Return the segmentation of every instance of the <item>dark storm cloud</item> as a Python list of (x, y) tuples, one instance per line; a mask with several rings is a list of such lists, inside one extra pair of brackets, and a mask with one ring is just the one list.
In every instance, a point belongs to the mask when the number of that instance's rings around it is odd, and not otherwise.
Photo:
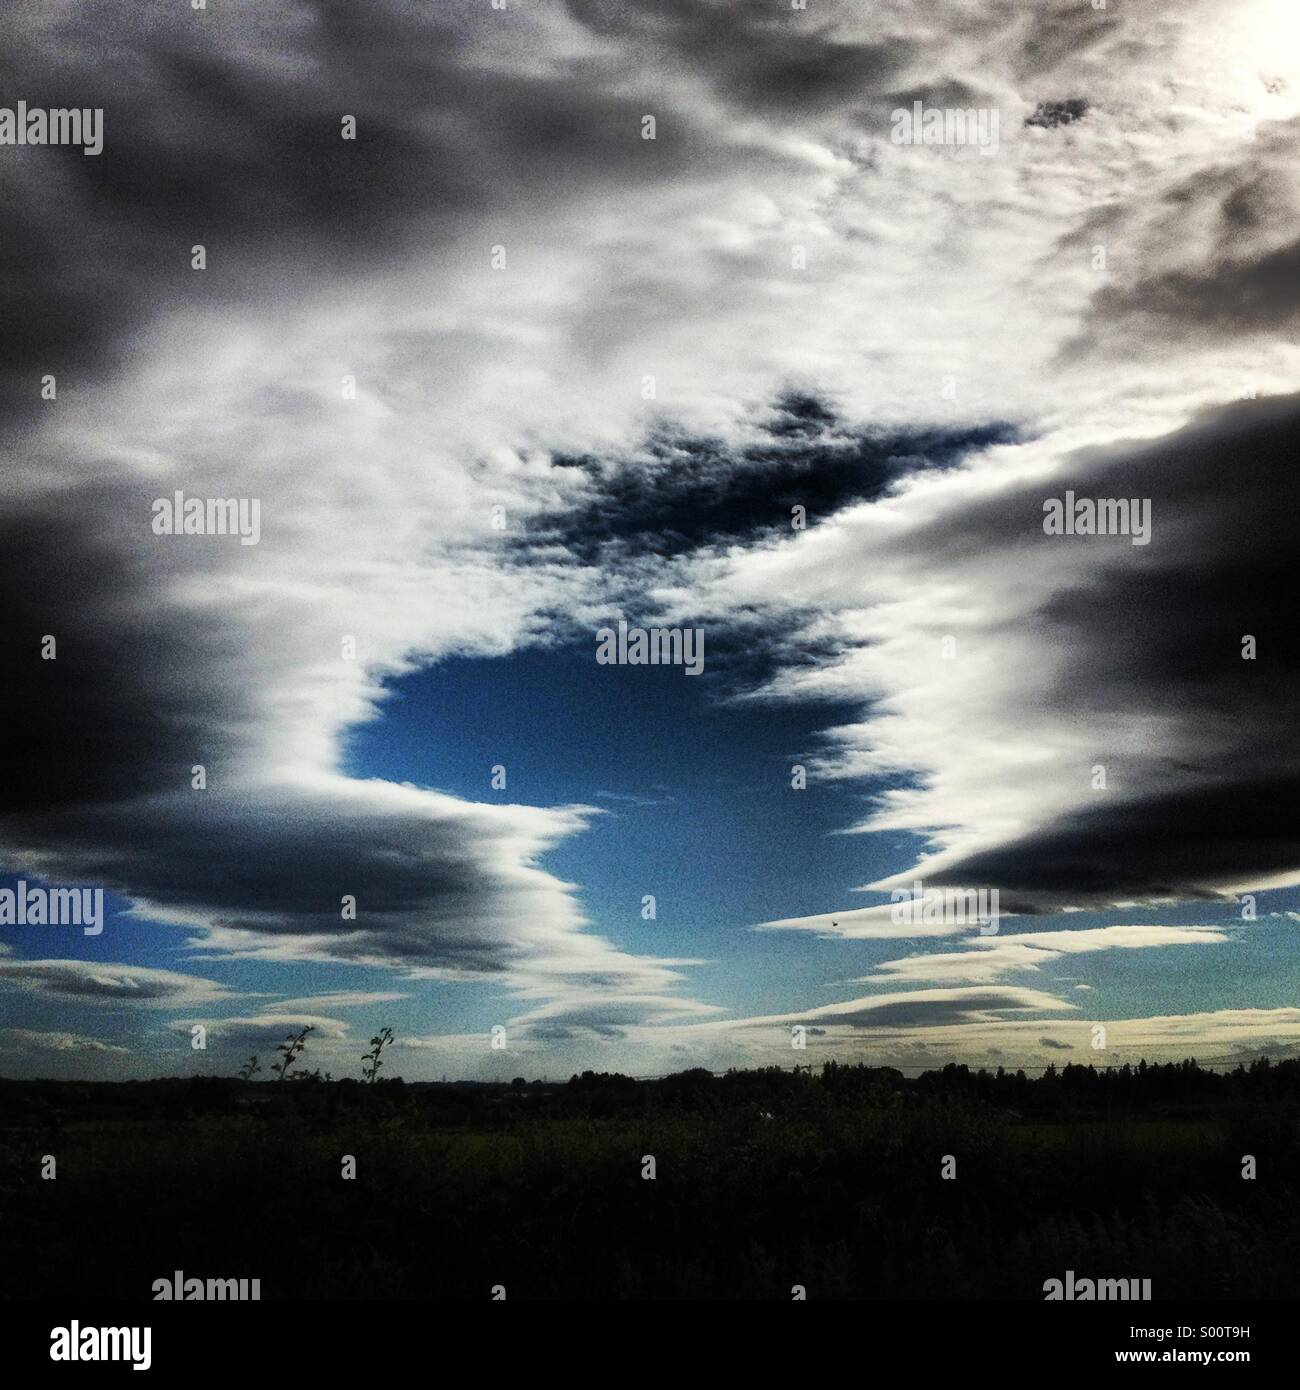
[(856, 40), (824, 31), (814, 7), (802, 12), (756, 0), (567, 0), (567, 11), (595, 33), (632, 44), (636, 52), (660, 62), (669, 57), (738, 107), (810, 116), (868, 100), (895, 77), (920, 46), (899, 36), (879, 41)]
[(1100, 294), (1095, 307), (1096, 313), (1104, 318), (1144, 316), (1217, 334), (1271, 332), (1294, 324), (1300, 313), (1300, 238), (1290, 244), (1248, 263), (1235, 262), (1225, 256), (1194, 271), (1170, 271), (1142, 281), (1129, 290)]
[(1081, 231), (1079, 241), (1099, 240), (1119, 256), (1119, 273), (1095, 294), (1082, 326), (1066, 353), (1110, 352), (1120, 341), (1162, 351), (1172, 332), (1205, 343), (1219, 343), (1236, 336), (1274, 334), (1294, 327), (1300, 315), (1300, 241), (1295, 232), (1300, 203), (1294, 172), (1300, 121), (1262, 123), (1255, 141), (1233, 162), (1202, 169), (1164, 190), (1143, 225), (1131, 230), (1110, 211)]
[(559, 465), (584, 469), (593, 481), (590, 503), (535, 521), (536, 533), (558, 539), (568, 551), (594, 563), (623, 549), (666, 557), (734, 539), (752, 540), (767, 531), (790, 532), (793, 507), (803, 506), (808, 527), (854, 502), (878, 498), (907, 473), (953, 466), (974, 450), (1015, 438), (1014, 428), (1005, 422), (959, 429), (853, 430), (839, 423), (824, 404), (800, 395), (782, 403), (763, 439), (743, 449), (708, 440), (660, 438), (634, 460), (559, 459)]
[[(1093, 742), (1063, 775), (1088, 788), (1090, 764), (1108, 768), (1108, 789), (1080, 795), (1080, 808), (991, 849), (961, 857), (926, 876), (935, 883), (995, 885), (1020, 905), (1097, 904), (1129, 898), (1217, 896), (1230, 884), (1258, 883), (1300, 867), (1300, 757), (1293, 731), (1300, 716), (1300, 648), (1293, 629), (1300, 602), (1300, 570), (1295, 563), (1294, 518), (1300, 511), (1300, 476), (1294, 464), (1300, 437), (1300, 398), (1288, 397), (1221, 408), (1151, 445), (1081, 454), (1045, 482), (1015, 488), (910, 538), (939, 563), (956, 552), (979, 553), (1008, 566), (1029, 553), (1061, 555), (1059, 585), (1024, 622), (1051, 661), (1019, 672), (1015, 700), (1057, 711), (1064, 725), (1093, 731)], [(1137, 548), (1123, 536), (1059, 536), (1043, 534), (1043, 502), (1070, 489), (1079, 497), (1150, 499), (1151, 544)], [(1150, 747), (1133, 751), (1115, 743), (1113, 726), (1123, 719), (1152, 729)], [(1243, 639), (1256, 640), (1257, 657), (1243, 660)]]
[[(295, 730), (267, 713), (271, 691), (294, 687), (295, 673), (321, 658), (313, 641), (260, 641), (265, 605), (215, 610), (203, 588), (175, 581), (203, 573), (208, 556), (235, 554), (251, 576), (271, 554), (264, 546), (228, 548), (228, 537), (185, 537), (182, 549), (150, 531), (149, 489), (95, 485), (12, 506), (0, 521), (0, 649), (8, 653), (0, 698), (0, 749), (6, 770), (0, 840), (8, 866), (42, 873), (55, 882), (97, 883), (148, 905), (154, 913), (208, 929), (220, 948), (276, 956), (369, 962), (452, 975), (494, 976), (534, 964), (582, 924), (562, 884), (532, 865), (536, 856), (587, 821), (580, 811), (482, 806), (409, 788), (332, 776), (267, 778)], [(611, 951), (595, 938), (574, 937), (567, 963), (621, 982), (644, 971), (658, 984), (666, 972)], [(195, 764), (205, 769), (205, 788), (190, 785)], [(355, 919), (343, 916), (344, 896), (356, 899)], [(55, 641), (53, 660), (41, 655), (46, 636)]]
[[(380, 109), (356, 75), (367, 59), (343, 46), (343, 35), (319, 8), (307, 50), (271, 19), (262, 31), (279, 64), (230, 43), (246, 6), (216, 7), (209, 13), (102, 2), (81, 5), (53, 25), (11, 25), (11, 39), (0, 52), (0, 90), (24, 93), (29, 103), (104, 108), (105, 146), (95, 159), (70, 150), (7, 149), (0, 165), (0, 267), (11, 401), (30, 401), (38, 374), (110, 373), (129, 346), (131, 331), (166, 304), (185, 301), (197, 308), (255, 290), (257, 274), (320, 276), (357, 256), (382, 255), (413, 214), (462, 205), (470, 195), (451, 148), (403, 129), (394, 115), (420, 73), (396, 72)], [(443, 66), (454, 67), (457, 46), (449, 33), (442, 44), (425, 45), (425, 91), (437, 91)], [(370, 139), (341, 141), (340, 116), (356, 113)], [(206, 245), (210, 267), (200, 275), (190, 269), (190, 247)], [(373, 29), (385, 28), (377, 10)]]
[[(204, 308), (311, 290), (329, 292), (366, 265), (381, 265), (403, 250), (440, 243), (470, 214), (499, 213), (505, 230), (517, 230), (519, 210), (602, 184), (623, 187), (672, 175), (701, 140), (689, 111), (676, 113), (646, 159), (638, 133), (645, 102), (612, 81), (620, 69), (570, 63), (530, 74), (482, 61), (481, 48), (510, 41), (503, 17), (490, 9), (318, 0), (268, 11), (250, 0), (226, 0), (201, 13), (184, 6), (91, 0), (37, 24), (10, 14), (0, 52), (0, 90), (35, 104), (104, 109), (104, 152), (89, 159), (78, 149), (6, 147), (0, 162), (0, 404), (8, 418), (37, 409), (40, 375), (54, 372), (67, 390), (78, 377), (109, 375), (129, 352), (133, 333), (166, 307)], [(209, 266), (200, 274), (189, 266), (192, 245), (205, 245)], [(357, 139), (341, 139), (343, 115), (356, 116)]]
[(1027, 125), (1050, 129), (1071, 124), (1083, 118), (1087, 112), (1089, 104), (1085, 98), (1070, 98), (1068, 99), (1040, 102), (1033, 112), (1026, 120)]
[(1278, 873), (1294, 871), (1300, 858), (1300, 769), (1269, 779), (1260, 768), (1224, 773), (1230, 784), (1221, 788), (1191, 789), (1128, 804), (1110, 805), (1056, 820), (1036, 832), (928, 875), (932, 883), (985, 883), (999, 885), (1012, 912), (1052, 903), (1101, 905), (1129, 898), (1222, 898), (1224, 883), (1259, 884)]
[[(0, 827), (19, 858), (64, 881), (101, 882), (144, 904), (150, 913), (203, 926), (218, 949), (289, 959), (309, 958), (392, 966), (456, 976), (490, 976), (534, 964), (538, 941), (530, 934), (549, 914), (558, 933), (577, 924), (576, 912), (557, 915), (557, 883), (525, 861), (549, 847), (552, 836), (583, 824), (576, 812), (566, 827), (557, 812), (475, 805), (406, 788), (325, 778), (316, 784), (191, 791), (21, 817), (5, 817)], [(605, 956), (593, 940), (591, 959), (623, 963), (623, 979), (636, 968), (624, 958)], [(355, 901), (355, 915), (344, 915), (345, 897)]]
[[(360, 274), (402, 263), (403, 250), (463, 278), (465, 248), (450, 241), (467, 219), (502, 216), (500, 235), (520, 228), (542, 201), (669, 176), (689, 155), (691, 116), (683, 115), (647, 159), (637, 132), (644, 104), (622, 85), (622, 57), (588, 68), (579, 54), (532, 63), (529, 31), (484, 6), (352, 5), (323, 0), (272, 9), (236, 0), (208, 8), (92, 0), (73, 9), (6, 14), (0, 88), (33, 104), (104, 107), (104, 151), (5, 147), (0, 153), (0, 414), (11, 426), (18, 480), (0, 515), (0, 638), (7, 656), (0, 749), (7, 770), (0, 838), (6, 864), (104, 885), (211, 932), (226, 948), (376, 962), (456, 974), (492, 975), (547, 956), (557, 979), (569, 968), (662, 984), (668, 975), (587, 937), (567, 886), (533, 866), (533, 858), (586, 822), (579, 811), (476, 806), (432, 793), (336, 778), (327, 770), (335, 724), (365, 715), (380, 678), (342, 663), (323, 578), (306, 557), (325, 525), (358, 531), (357, 489), (349, 476), (331, 515), (319, 460), (303, 485), (247, 463), (251, 431), (270, 427), (290, 449), (303, 392), (271, 386), (257, 398), (258, 421), (217, 422), (213, 381), (196, 361), (193, 395), (215, 402), (196, 417), (221, 443), (179, 438), (180, 422), (146, 409), (115, 436), (112, 383), (149, 364), (143, 330), (164, 317), (210, 312), (250, 332), (315, 294), (346, 305)], [(218, 473), (221, 491), (267, 492), (267, 535), (247, 549), (216, 537), (157, 538), (150, 529), (150, 499)], [(95, 426), (72, 427), (73, 457), (31, 426), (75, 421), (79, 385), (105, 383)], [(58, 404), (39, 401), (40, 376), (59, 376)], [(207, 247), (208, 270), (190, 269), (190, 246)], [(357, 922), (341, 917), (342, 895), (358, 899)], [(357, 140), (341, 139), (343, 115), (357, 117)], [(190, 789), (193, 765), (205, 768), (207, 790)]]
[[(88, 484), (59, 495), (28, 499), (0, 513), (0, 649), (6, 653), (4, 680), (0, 684), (0, 758), (6, 770), (1, 825), (31, 813), (86, 802), (105, 802), (176, 788), (193, 763), (213, 759), (213, 774), (219, 777), (230, 749), (218, 749), (210, 733), (215, 723), (249, 723), (256, 696), (238, 674), (238, 626), (204, 621), (199, 604), (189, 611), (165, 600), (150, 543), (148, 493), (141, 491), (132, 510), (112, 488)], [(46, 637), (54, 640), (53, 660), (42, 655)]]

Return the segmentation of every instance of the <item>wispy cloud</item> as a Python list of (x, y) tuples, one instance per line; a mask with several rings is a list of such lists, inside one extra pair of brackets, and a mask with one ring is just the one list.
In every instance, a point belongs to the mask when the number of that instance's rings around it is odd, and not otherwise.
[(16, 960), (0, 958), (0, 981), (9, 988), (81, 1003), (112, 1005), (134, 1005), (163, 1008), (234, 999), (242, 996), (214, 981), (178, 972), (132, 965), (70, 960)]
[(901, 959), (882, 962), (871, 976), (862, 977), (859, 982), (922, 983), (941, 981), (983, 982), (997, 980), (1008, 974), (1039, 970), (1069, 956), (1113, 950), (1151, 949), (1159, 947), (1220, 944), (1230, 937), (1216, 929), (1118, 925), (1090, 929), (1029, 932), (993, 937), (971, 937), (967, 949), (935, 954), (918, 954)]

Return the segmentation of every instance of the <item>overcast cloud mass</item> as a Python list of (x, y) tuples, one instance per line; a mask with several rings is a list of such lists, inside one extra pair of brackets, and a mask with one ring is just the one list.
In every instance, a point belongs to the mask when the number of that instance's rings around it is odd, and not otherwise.
[[(804, 11), (770, 0), (487, 0), (178, 4), (84, 0), (9, 6), (0, 18), (0, 106), (103, 108), (104, 150), (0, 144), (0, 622), (7, 659), (0, 710), (2, 880), (102, 886), (123, 907), (103, 935), (0, 925), (0, 1066), (7, 1074), (148, 1075), (214, 1070), (311, 1022), (319, 1055), (346, 1069), (372, 1026), (395, 1017), (407, 1077), (794, 1063), (832, 1055), (899, 1064), (1239, 1056), (1300, 1046), (1300, 1010), (1290, 1007), (1300, 849), (1294, 541), (1300, 425), (1300, 15), (1288, 0), (810, 3)], [(860, 809), (837, 826), (863, 848), (856, 878), (810, 859), (786, 909), (713, 927), (744, 845), (701, 845), (716, 877), (668, 935), (618, 926), (558, 864), (620, 815), (672, 820), (689, 783), (690, 749), (624, 805), (598, 781), (561, 801), (452, 787), (452, 778), (377, 775), (349, 761), (358, 729), (382, 741), (402, 681), (420, 672), (576, 650), (597, 682), (596, 630), (619, 619), (703, 628), (711, 704), (808, 711), (820, 730), (810, 747), (774, 746), (775, 779), (850, 788)], [(916, 882), (999, 892), (998, 933), (961, 922), (897, 923), (889, 895)], [(895, 143), (893, 114), (916, 104), (997, 112), (997, 148)], [(154, 500), (257, 499), (261, 537), (156, 534)], [(1043, 504), (1067, 494), (1145, 504), (1150, 535), (1047, 534)], [(649, 831), (637, 863), (647, 894), (670, 892)], [(539, 744), (587, 736), (520, 707)], [(429, 707), (429, 726), (454, 745), (466, 710)]]

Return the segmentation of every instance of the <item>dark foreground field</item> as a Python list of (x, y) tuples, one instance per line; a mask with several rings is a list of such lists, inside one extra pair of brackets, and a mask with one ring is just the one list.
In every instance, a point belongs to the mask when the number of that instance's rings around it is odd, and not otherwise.
[[(1150, 1278), (1154, 1298), (1297, 1298), (1300, 1286), (1300, 1064), (1290, 1062), (1222, 1075), (1184, 1065), (1105, 1073), (1072, 1067), (1036, 1080), (949, 1069), (911, 1081), (887, 1069), (686, 1073), (648, 1083), (588, 1073), (565, 1084), (429, 1085), (191, 1080), (119, 1085), (0, 1081), (0, 1297), (148, 1297), (162, 1277), (260, 1278), (262, 1298), (488, 1298), (503, 1285), (509, 1298), (790, 1298), (797, 1284), (812, 1298), (1040, 1298), (1049, 1277)], [(41, 1179), (43, 1154), (57, 1158), (57, 1178)], [(356, 1158), (356, 1180), (341, 1177), (345, 1154)], [(1254, 1155), (1257, 1178), (1243, 1179), (1243, 1156)], [(955, 1179), (940, 1176), (946, 1154), (955, 1158)], [(645, 1156), (654, 1156), (656, 1177), (642, 1177)]]

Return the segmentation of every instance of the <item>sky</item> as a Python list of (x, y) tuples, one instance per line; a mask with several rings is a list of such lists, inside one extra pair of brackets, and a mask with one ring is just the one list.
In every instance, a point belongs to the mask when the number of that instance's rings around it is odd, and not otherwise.
[[(0, 890), (103, 889), (103, 931), (0, 920), (0, 1075), (105, 1079), (223, 1073), (311, 1025), (304, 1065), (351, 1076), (379, 1026), (396, 1032), (387, 1072), (414, 1080), (820, 1064), (1023, 1067), (1196, 1058), (1219, 1065), (1300, 1051), (1300, 746), (1296, 742), (1296, 446), (1300, 421), (1300, 14), (1289, 0), (944, 0), (806, 0), (368, 0), (20, 3), (0, 15), (0, 106), (102, 110), (103, 150), (0, 142), (0, 627)], [(619, 625), (699, 634), (702, 667), (602, 662), (602, 633)], [(257, 534), (159, 533), (157, 505), (176, 496), (256, 503)], [(900, 920), (891, 893), (996, 891), (998, 920)], [(1134, 527), (1061, 535), (1045, 517), (1066, 496), (1132, 500)], [(899, 112), (980, 112), (984, 139), (901, 142)]]

